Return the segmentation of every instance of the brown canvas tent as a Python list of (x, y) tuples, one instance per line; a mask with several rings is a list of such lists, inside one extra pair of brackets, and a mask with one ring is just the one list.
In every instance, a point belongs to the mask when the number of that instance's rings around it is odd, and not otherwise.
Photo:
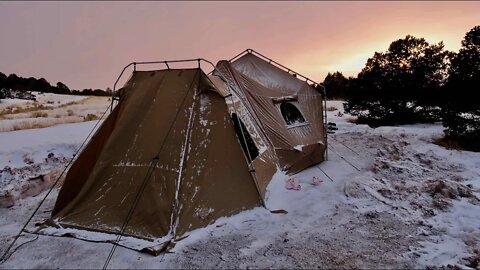
[[(114, 234), (119, 233), (133, 203), (138, 199), (138, 205), (129, 222), (124, 235), (152, 241), (152, 247), (141, 246), (155, 251), (155, 246), (193, 229), (207, 225), (217, 218), (234, 214), (261, 204), (260, 197), (246, 163), (225, 103), (205, 74), (199, 69), (170, 69), (155, 71), (138, 71), (134, 73), (124, 88), (119, 103), (69, 170), (56, 202), (49, 225)], [(143, 188), (142, 196), (137, 198), (138, 191)], [(153, 242), (159, 238), (166, 241)]]
[[(191, 230), (206, 226), (220, 217), (232, 215), (262, 204), (267, 186), (278, 166), (290, 174), (323, 160), (324, 142), (323, 143), (322, 100), (312, 87), (289, 74), (247, 54), (232, 63), (219, 62), (213, 76), (208, 76), (200, 69), (169, 69), (150, 71), (135, 71), (120, 92), (119, 103), (98, 130), (68, 171), (51, 216), (40, 229), (40, 234), (67, 235), (89, 240), (117, 242), (113, 235), (123, 235), (119, 245), (156, 254), (173, 240)], [(282, 105), (285, 101), (299, 108), (303, 122), (282, 123)], [(291, 115), (291, 120), (298, 120), (298, 115)]]
[(326, 147), (326, 136), (324, 122), (324, 109), (322, 96), (307, 81), (298, 79), (287, 71), (282, 69), (255, 55), (253, 50), (247, 50), (243, 55), (234, 61), (220, 61), (217, 65), (214, 74), (220, 76), (224, 83), (215, 80), (218, 89), (226, 95), (231, 95), (230, 102), (226, 101), (233, 116), (238, 118), (246, 128), (247, 143), (251, 140), (250, 155), (251, 165), (255, 171), (260, 185), (260, 192), (264, 194), (266, 186), (276, 170), (277, 166), (283, 171), (289, 174), (295, 173), (324, 160)]

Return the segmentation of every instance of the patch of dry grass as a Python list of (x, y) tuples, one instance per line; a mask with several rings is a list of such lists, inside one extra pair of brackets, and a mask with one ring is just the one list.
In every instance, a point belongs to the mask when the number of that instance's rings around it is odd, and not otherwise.
[(0, 132), (5, 132), (18, 130), (42, 128), (63, 124), (74, 123), (98, 120), (109, 104), (109, 97), (86, 97), (80, 100), (72, 101), (62, 104), (55, 104), (61, 101), (31, 102), (12, 104), (0, 107)]
[(83, 100), (79, 101), (74, 101), (63, 104), (60, 105), (55, 108), (63, 108), (78, 104), (80, 104)]
[(32, 119), (33, 118), (48, 117), (48, 113), (41, 111), (35, 111), (37, 112), (33, 112), (31, 115)]
[(0, 111), (0, 116), (4, 116), (9, 114), (13, 114), (26, 113), (41, 110), (48, 110), (52, 109), (51, 107), (47, 107), (41, 104), (36, 103), (32, 103), (24, 107), (17, 105), (12, 105), (8, 106)]
[(79, 121), (75, 119), (62, 119), (62, 121), (46, 121), (42, 122), (26, 121), (20, 121), (16, 123), (13, 124), (11, 128), (8, 129), (10, 130), (3, 130), (6, 131), (15, 131), (20, 130), (31, 129), (44, 128), (60, 124), (74, 123)]

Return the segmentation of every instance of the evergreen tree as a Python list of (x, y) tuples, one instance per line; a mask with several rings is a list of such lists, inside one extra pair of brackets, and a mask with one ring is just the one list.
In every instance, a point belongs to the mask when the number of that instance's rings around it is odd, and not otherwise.
[(480, 104), (478, 100), (478, 94), (480, 94), (480, 26), (476, 26), (467, 32), (462, 42), (462, 46), (458, 53), (453, 56), (449, 70), (449, 77), (445, 89), (447, 90), (446, 95), (448, 98), (443, 108), (442, 114), (443, 116), (443, 124), (446, 128), (445, 132), (447, 136), (457, 140), (466, 146), (480, 147)]
[(332, 74), (333, 73), (328, 73), (323, 82), (324, 87), (325, 86), (327, 94), (327, 98), (330, 99), (341, 99), (341, 100), (345, 99), (346, 93), (348, 91), (349, 83), (349, 79), (346, 78), (342, 73), (337, 71)]
[(376, 52), (368, 61), (356, 79), (351, 80), (350, 86), (344, 106), (347, 113), (358, 116), (359, 120), (374, 125), (383, 125), (422, 122), (438, 120), (439, 109), (442, 99), (441, 90), (447, 75), (447, 68), (449, 61), (449, 53), (445, 51), (443, 43), (430, 44), (424, 39), (408, 35), (404, 38), (392, 42), (386, 52)]

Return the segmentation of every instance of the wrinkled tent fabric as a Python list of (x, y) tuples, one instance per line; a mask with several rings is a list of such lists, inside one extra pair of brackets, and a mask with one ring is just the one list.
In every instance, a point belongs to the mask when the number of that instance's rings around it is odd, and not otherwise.
[(227, 216), (261, 205), (261, 198), (235, 133), (231, 119), (224, 100), (210, 79), (199, 69), (170, 69), (155, 71), (135, 71), (123, 89), (119, 103), (69, 170), (50, 219), (43, 224), (60, 228), (71, 228), (111, 234), (119, 233), (141, 185), (146, 181), (146, 187), (123, 235), (152, 241), (152, 250), (159, 240), (168, 241), (193, 229), (206, 226), (220, 217)]
[[(241, 104), (233, 104), (237, 107), (244, 107), (247, 113), (239, 115), (242, 120), (249, 118), (253, 120), (255, 128), (269, 149), (264, 152), (253, 163), (256, 172), (265, 176), (259, 178), (260, 185), (265, 187), (274, 172), (268, 164), (275, 161), (281, 169), (290, 175), (324, 160), (325, 146), (322, 97), (315, 89), (306, 82), (298, 79), (287, 72), (248, 52), (233, 62), (221, 61), (217, 64), (215, 74), (223, 78), (226, 84), (223, 88), (228, 88)], [(306, 121), (302, 125), (287, 126), (278, 105), (283, 100), (295, 100), (296, 104)], [(266, 191), (261, 189), (262, 194)], [(255, 167), (257, 162), (259, 168)]]

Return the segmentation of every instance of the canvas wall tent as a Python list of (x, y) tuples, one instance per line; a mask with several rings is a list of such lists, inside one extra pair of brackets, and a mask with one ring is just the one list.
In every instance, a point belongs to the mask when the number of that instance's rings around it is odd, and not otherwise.
[[(193, 229), (203, 227), (223, 216), (228, 216), (263, 204), (266, 187), (280, 164), (286, 172), (298, 171), (323, 159), (322, 106), (318, 93), (307, 84), (248, 55), (230, 63), (220, 61), (213, 76), (206, 76), (200, 68), (188, 69), (169, 69), (150, 71), (135, 71), (122, 89), (118, 104), (99, 129), (68, 171), (51, 216), (39, 229), (39, 234), (68, 235), (90, 240), (116, 242), (114, 235), (123, 235), (119, 245), (156, 254), (173, 240)], [(287, 99), (302, 111), (303, 123), (283, 123), (281, 106)]]
[[(113, 234), (119, 233), (139, 190), (143, 188), (137, 207), (130, 219), (124, 235), (146, 240), (132, 243), (124, 242), (125, 246), (155, 252), (162, 248), (162, 244), (190, 230), (207, 225), (217, 218), (234, 214), (246, 209), (261, 205), (261, 199), (245, 160), (224, 101), (206, 75), (199, 69), (169, 69), (154, 71), (138, 71), (134, 73), (124, 88), (119, 103), (102, 125), (86, 148), (71, 167), (59, 194), (51, 218), (44, 224), (64, 229), (56, 233), (74, 235), (80, 238), (95, 240), (99, 235), (79, 233), (76, 229)], [(49, 233), (54, 231), (46, 227), (44, 232)]]
[(270, 179), (276, 171), (276, 166), (290, 175), (324, 160), (326, 147), (326, 136), (324, 122), (324, 109), (322, 96), (307, 81), (298, 79), (288, 72), (272, 64), (258, 56), (251, 50), (247, 50), (244, 54), (233, 61), (220, 61), (217, 65), (214, 73), (222, 78), (223, 82), (213, 80), (224, 95), (231, 94), (232, 98), (227, 100), (231, 114), (237, 115), (247, 128), (249, 135), (255, 143), (254, 149), (260, 149), (259, 153), (250, 157), (252, 167), (258, 176), (260, 191), (263, 195)]

